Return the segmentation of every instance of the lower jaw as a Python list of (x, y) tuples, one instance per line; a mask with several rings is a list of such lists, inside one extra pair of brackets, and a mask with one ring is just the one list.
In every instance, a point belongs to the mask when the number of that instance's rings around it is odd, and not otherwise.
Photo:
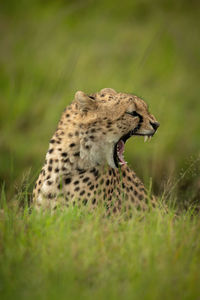
[(126, 164), (126, 161), (125, 163), (124, 158), (122, 162), (118, 156), (117, 151), (117, 146), (120, 141), (124, 141), (123, 142), (125, 146), (126, 141), (132, 136), (144, 136), (144, 141), (145, 143), (148, 139), (151, 140), (152, 134), (147, 135), (139, 134), (135, 133), (137, 134), (131, 134), (131, 132), (128, 133), (128, 134), (124, 136), (115, 144), (113, 152), (113, 157), (114, 163), (117, 169), (118, 168), (120, 167), (118, 166), (122, 166)]

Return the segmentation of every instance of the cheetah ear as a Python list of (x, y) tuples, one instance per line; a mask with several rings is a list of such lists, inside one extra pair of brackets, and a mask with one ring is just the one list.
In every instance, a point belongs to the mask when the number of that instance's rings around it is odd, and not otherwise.
[(116, 94), (117, 93), (114, 89), (110, 88), (105, 88), (100, 91), (101, 94), (106, 93)]
[(95, 110), (97, 108), (97, 104), (95, 100), (91, 97), (90, 97), (83, 92), (81, 91), (77, 91), (75, 95), (75, 101), (78, 105), (79, 109), (84, 112), (86, 112), (90, 110)]

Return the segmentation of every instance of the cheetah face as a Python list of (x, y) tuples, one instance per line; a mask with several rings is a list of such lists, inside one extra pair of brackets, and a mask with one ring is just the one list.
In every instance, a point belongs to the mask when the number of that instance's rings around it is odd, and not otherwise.
[(121, 136), (119, 140), (115, 143), (114, 147), (113, 156), (114, 162), (116, 166), (127, 164), (126, 163), (123, 155), (126, 141), (131, 137), (134, 136), (143, 136), (144, 138), (144, 142), (148, 141), (146, 140), (151, 140), (152, 135), (153, 136), (160, 125), (156, 120), (154, 116), (149, 113), (147, 104), (141, 99), (136, 96), (133, 96), (133, 101), (124, 113), (122, 117), (122, 118), (128, 125), (131, 121), (131, 123), (129, 128), (130, 130)]
[(97, 93), (88, 96), (81, 92), (77, 92), (75, 97), (78, 108), (82, 113), (82, 119), (85, 123), (87, 128), (95, 129), (96, 135), (94, 141), (91, 141), (91, 147), (87, 153), (89, 158), (99, 164), (107, 162), (111, 167), (116, 168), (126, 163), (123, 155), (126, 141), (133, 136), (144, 136), (144, 141), (150, 139), (155, 133), (159, 125), (154, 116), (149, 113), (147, 104), (140, 98), (134, 95), (122, 93), (118, 93), (111, 89), (104, 89)]

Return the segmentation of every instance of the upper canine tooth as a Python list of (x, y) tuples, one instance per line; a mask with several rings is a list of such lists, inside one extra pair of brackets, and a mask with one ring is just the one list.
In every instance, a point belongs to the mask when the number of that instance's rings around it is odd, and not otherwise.
[(145, 143), (148, 139), (148, 136), (146, 134), (144, 137), (144, 141)]

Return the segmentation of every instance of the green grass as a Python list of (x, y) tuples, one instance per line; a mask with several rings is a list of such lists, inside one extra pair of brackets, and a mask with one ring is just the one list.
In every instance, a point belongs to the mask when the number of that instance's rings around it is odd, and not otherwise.
[[(197, 207), (195, 213), (199, 211), (200, 189), (200, 141), (199, 102), (200, 88), (199, 82), (200, 74), (200, 30), (199, 5), (198, 1), (146, 0), (115, 0), (92, 1), (50, 0), (9, 0), (0, 2), (0, 185), (2, 189), (0, 219), (0, 299), (84, 299), (122, 299), (198, 299), (200, 292), (199, 284), (200, 278), (199, 264), (200, 258), (199, 217), (189, 208), (195, 203)], [(163, 214), (162, 209), (146, 214), (143, 219), (138, 212), (132, 220), (114, 219), (103, 219), (100, 211), (90, 214), (84, 210), (71, 209), (65, 212), (57, 211), (54, 215), (33, 213), (29, 214), (27, 208), (23, 211), (18, 209), (28, 198), (35, 180), (43, 162), (48, 145), (64, 107), (71, 102), (76, 91), (82, 90), (88, 93), (100, 90), (105, 87), (112, 87), (118, 91), (134, 93), (144, 98), (161, 125), (151, 143), (145, 144), (138, 138), (131, 138), (126, 145), (126, 159), (148, 187), (152, 177), (152, 191), (161, 197), (163, 193), (168, 206), (170, 197), (179, 214), (177, 218), (173, 209), (169, 207), (169, 214)]]
[(64, 211), (58, 211), (53, 215), (47, 212), (44, 214), (33, 211), (30, 215), (27, 208), (22, 212), (18, 212), (14, 209), (5, 208), (1, 211), (0, 222), (0, 285), (1, 299), (123, 299), (198, 299), (200, 291), (199, 283), (200, 277), (199, 265), (200, 253), (200, 221), (198, 216), (192, 216), (192, 210), (184, 213), (177, 217), (173, 209), (169, 209), (169, 214), (164, 214), (161, 209), (149, 212), (142, 216), (138, 212), (131, 220), (124, 220), (122, 216), (115, 218), (104, 218), (100, 209), (91, 214), (84, 209), (81, 211), (75, 208)]

